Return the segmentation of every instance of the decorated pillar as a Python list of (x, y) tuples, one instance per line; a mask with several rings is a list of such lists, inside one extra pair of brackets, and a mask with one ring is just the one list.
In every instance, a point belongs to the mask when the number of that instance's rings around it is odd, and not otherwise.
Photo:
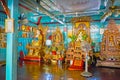
[(5, 24), (7, 35), (7, 41), (6, 56), (6, 80), (17, 80), (17, 28), (18, 24), (17, 26), (18, 21), (17, 23), (18, 13), (18, 0), (7, 0), (7, 6), (5, 7), (9, 8), (6, 10), (10, 10), (6, 12), (10, 12), (6, 15), (8, 15), (8, 20), (7, 18)]
[(68, 30), (67, 25), (65, 25), (63, 30), (64, 38), (64, 43), (66, 49), (68, 46)]

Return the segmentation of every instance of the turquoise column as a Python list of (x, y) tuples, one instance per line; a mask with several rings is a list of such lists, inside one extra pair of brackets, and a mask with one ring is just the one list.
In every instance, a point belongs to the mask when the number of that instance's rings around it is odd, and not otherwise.
[(7, 0), (8, 4), (7, 2), (8, 6), (9, 10), (10, 8), (11, 18), (15, 19), (14, 20), (14, 32), (12, 33), (7, 33), (7, 46), (6, 51), (7, 49), (6, 54), (6, 80), (17, 80), (17, 31), (18, 23), (17, 25), (18, 21), (17, 23), (18, 15), (18, 0)]
[(65, 48), (68, 48), (68, 29), (67, 25), (65, 25), (64, 30), (64, 42)]

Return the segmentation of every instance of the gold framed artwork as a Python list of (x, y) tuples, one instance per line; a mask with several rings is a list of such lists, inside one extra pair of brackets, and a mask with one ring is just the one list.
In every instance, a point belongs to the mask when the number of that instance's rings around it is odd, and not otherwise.
[(5, 32), (9, 33), (13, 33), (14, 31), (14, 19), (6, 19), (5, 22)]
[(88, 28), (90, 27), (90, 22), (76, 22), (75, 25), (76, 28), (80, 28), (78, 27), (83, 26), (84, 28), (84, 26)]

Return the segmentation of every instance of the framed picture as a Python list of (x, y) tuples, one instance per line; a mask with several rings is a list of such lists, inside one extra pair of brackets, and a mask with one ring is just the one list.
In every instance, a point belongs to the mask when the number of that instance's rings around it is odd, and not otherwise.
[(5, 22), (5, 32), (9, 33), (13, 33), (14, 31), (14, 19), (6, 19)]

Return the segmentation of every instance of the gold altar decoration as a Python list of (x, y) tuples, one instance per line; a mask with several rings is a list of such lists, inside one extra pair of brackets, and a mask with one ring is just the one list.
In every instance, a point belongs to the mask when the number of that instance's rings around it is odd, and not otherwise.
[(64, 58), (63, 54), (64, 56), (64, 52), (65, 48), (64, 50), (63, 36), (62, 32), (61, 32), (59, 27), (55, 28), (57, 29), (52, 33), (52, 44), (51, 48), (52, 56), (51, 55), (52, 59), (51, 57), (52, 61), (51, 59), (52, 62), (56, 62), (56, 61)]
[(61, 32), (59, 27), (57, 27), (55, 32), (53, 32), (52, 37), (52, 42), (55, 44), (64, 42), (63, 41), (63, 36)]
[(84, 16), (80, 17), (75, 17), (71, 19), (71, 21), (73, 24), (79, 22), (88, 22), (92, 21), (92, 20), (90, 16)]
[(88, 22), (78, 22), (74, 23), (75, 26), (73, 28), (73, 33), (76, 37), (77, 35), (77, 37), (76, 41), (80, 40), (81, 42), (84, 37), (84, 41), (85, 40), (89, 42), (90, 42), (90, 22), (86, 21)]
[(81, 26), (86, 26), (88, 29), (90, 26), (90, 22), (76, 22), (75, 24), (75, 28), (77, 28)]
[(106, 66), (115, 67), (119, 67), (120, 69), (120, 34), (119, 29), (118, 29), (114, 20), (110, 20), (106, 30), (105, 30), (103, 35), (103, 39), (101, 43), (101, 53), (100, 53), (102, 61), (98, 61), (98, 64), (96, 65), (101, 66)]
[[(85, 52), (83, 50), (82, 52), (81, 46), (81, 42), (84, 41), (88, 41), (86, 42), (91, 43), (90, 32), (90, 25), (91, 17), (86, 17), (88, 16), (84, 17), (74, 18), (70, 21), (74, 24), (73, 25), (72, 32), (73, 30), (72, 34), (73, 33), (71, 37), (72, 39), (70, 43), (69, 44), (68, 49), (66, 53), (66, 57), (65, 61), (67, 62), (68, 61), (73, 61), (73, 63), (76, 63), (76, 60), (78, 62), (82, 62), (82, 60), (83, 60), (85, 56)], [(81, 69), (83, 66), (82, 64), (76, 65), (72, 64), (73, 68), (75, 66), (79, 66)], [(80, 67), (81, 65), (82, 67)]]
[[(72, 35), (74, 35), (75, 30), (74, 29), (76, 28), (76, 29), (79, 29), (78, 27), (80, 27), (80, 26), (86, 26), (87, 29), (89, 29), (90, 28), (90, 23), (92, 20), (90, 16), (75, 17), (71, 19), (71, 22), (73, 24), (73, 27), (72, 30), (68, 30), (68, 36), (71, 37)], [(89, 30), (88, 30), (89, 31)], [(77, 32), (77, 31), (76, 32)], [(89, 33), (89, 32), (88, 32)]]
[(37, 28), (33, 28), (34, 36), (31, 44), (27, 44), (26, 48), (28, 49), (28, 53), (26, 57), (25, 58), (27, 58), (27, 57), (33, 59), (33, 58), (37, 58), (39, 61), (40, 59), (39, 58), (42, 58), (44, 54), (44, 50), (45, 46), (46, 38), (48, 27), (43, 27), (40, 23), (40, 26), (39, 24)]
[(75, 18), (77, 17), (71, 19), (71, 21), (73, 24), (73, 35), (77, 36), (78, 37), (77, 40), (77, 42), (79, 38), (80, 39), (83, 35), (85, 40), (86, 39), (89, 43), (90, 41), (90, 21), (92, 21), (91, 17), (89, 16), (82, 16), (84, 17), (79, 17)]

